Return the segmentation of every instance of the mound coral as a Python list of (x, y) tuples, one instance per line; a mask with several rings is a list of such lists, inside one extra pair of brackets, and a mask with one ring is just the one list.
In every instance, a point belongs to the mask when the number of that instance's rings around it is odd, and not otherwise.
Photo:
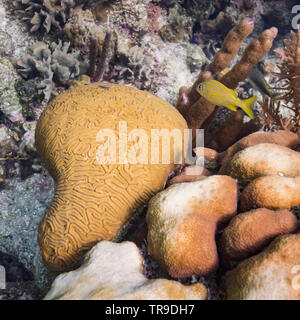
[(238, 152), (244, 150), (244, 149), (258, 144), (265, 143), (275, 144), (283, 146), (290, 148), (296, 148), (300, 143), (300, 138), (298, 135), (287, 130), (279, 130), (274, 132), (256, 132), (249, 135), (241, 139), (227, 149), (225, 153), (222, 158), (222, 166), (219, 172), (221, 174), (223, 174), (223, 170), (225, 170), (228, 161)]
[(49, 46), (42, 42), (35, 42), (29, 49), (29, 53), (25, 55), (19, 60), (17, 62), (17, 69), (24, 79), (29, 79), (38, 76), (40, 79), (39, 92), (44, 94), (45, 101), (49, 101), (52, 96), (56, 96), (58, 93), (56, 90), (55, 83), (59, 85), (66, 85), (69, 80), (73, 79), (88, 68), (86, 65), (80, 62), (78, 53), (69, 52), (70, 43), (63, 43), (59, 40), (58, 44), (54, 43), (54, 42)]
[[(172, 130), (176, 127), (181, 133), (187, 126), (185, 121), (177, 110), (170, 104), (146, 92), (137, 90), (128, 86), (94, 83), (73, 88), (61, 94), (52, 101), (45, 110), (38, 121), (36, 131), (36, 147), (46, 167), (56, 182), (56, 192), (51, 204), (40, 224), (38, 238), (44, 262), (48, 269), (57, 273), (73, 269), (79, 264), (85, 252), (101, 240), (110, 240), (116, 237), (120, 229), (138, 207), (163, 188), (170, 171), (174, 169), (174, 154), (178, 156), (180, 146), (171, 146), (170, 164), (153, 163), (149, 151), (141, 148), (145, 145), (145, 139), (136, 140), (137, 136), (132, 132), (131, 139), (128, 143), (128, 156), (122, 148), (123, 135), (119, 131), (125, 121), (129, 133), (134, 129), (143, 129), (150, 138), (152, 128)], [(115, 159), (116, 149), (110, 149), (114, 144), (112, 135), (118, 136), (119, 152)], [(141, 149), (138, 164), (134, 155)], [(103, 136), (109, 130), (109, 144)], [(105, 149), (109, 156), (105, 158)]]
[(263, 208), (252, 210), (252, 211), (240, 214), (233, 218), (223, 232), (220, 241), (220, 250), (222, 257), (223, 263), (227, 264), (231, 261), (238, 261), (249, 257), (259, 252), (273, 240), (280, 235), (292, 233), (297, 230), (298, 225), (296, 216), (287, 210), (282, 210), (274, 211)]
[(77, 0), (61, 0), (57, 1), (47, 0), (17, 0), (15, 5), (17, 9), (15, 12), (20, 15), (21, 19), (22, 20), (28, 23), (31, 32), (39, 31), (43, 31), (48, 33), (52, 30), (56, 29), (61, 30), (66, 22), (71, 10), (81, 1)]
[(272, 175), (281, 175), (289, 177), (294, 177), (300, 175), (300, 153), (289, 148), (275, 144), (262, 143), (247, 148), (235, 154), (233, 158), (228, 163), (226, 167), (221, 171), (224, 173), (234, 178), (242, 180), (254, 179), (261, 176)]
[(148, 229), (147, 242), (148, 240), (148, 252), (159, 264), (166, 271), (174, 278), (180, 278), (189, 277), (193, 275), (197, 276), (210, 274), (218, 268), (218, 255), (215, 240), (215, 234), (218, 226), (227, 221), (236, 214), (237, 202), (237, 185), (234, 179), (227, 176), (210, 176), (198, 181), (186, 183), (176, 184), (161, 192), (156, 195), (150, 200), (146, 218)]
[(185, 286), (175, 281), (163, 279), (148, 280), (142, 273), (143, 265), (143, 259), (138, 249), (134, 243), (130, 242), (123, 242), (118, 244), (106, 241), (102, 241), (89, 251), (81, 267), (74, 271), (58, 276), (53, 283), (51, 288), (44, 300), (52, 300), (56, 299), (67, 300), (106, 300), (110, 299), (123, 300), (159, 300), (163, 299), (172, 300), (207, 300), (207, 288), (201, 283), (197, 283), (190, 286)]
[(300, 261), (300, 234), (294, 235), (285, 235), (277, 237), (268, 247), (268, 248), (259, 254), (241, 262), (235, 269), (229, 272), (226, 277), (226, 298), (229, 300), (300, 300), (299, 274), (298, 276)]
[[(223, 70), (227, 68), (238, 52), (243, 40), (253, 31), (254, 23), (253, 19), (245, 18), (229, 32), (224, 41), (221, 49), (216, 54), (212, 62), (207, 66), (205, 71), (201, 73), (191, 88), (182, 87), (179, 91), (179, 96), (177, 104), (177, 108), (183, 115), (187, 121), (189, 128), (195, 130), (201, 128), (207, 129), (214, 117), (216, 110), (215, 106), (204, 98), (200, 97), (196, 89), (197, 85), (202, 82), (216, 77)], [(264, 56), (270, 49), (275, 38), (278, 32), (276, 28), (272, 28), (265, 31), (256, 39), (251, 42), (246, 48), (240, 61), (228, 72), (218, 80), (230, 89), (235, 89), (239, 83), (247, 78), (253, 68)], [(228, 125), (230, 128), (230, 134), (229, 145), (222, 145), (221, 148), (215, 143), (218, 141), (218, 136), (214, 136), (214, 138), (208, 139), (211, 142), (206, 146), (222, 151), (231, 145), (239, 134), (243, 126), (243, 118), (237, 112), (232, 115), (233, 120)], [(194, 133), (194, 143), (195, 141), (195, 131)], [(221, 136), (224, 137), (223, 131)]]
[(254, 180), (246, 187), (242, 193), (240, 198), (241, 206), (241, 211), (247, 211), (252, 209), (261, 208), (267, 208), (275, 210), (278, 209), (290, 209), (295, 206), (300, 206), (300, 195), (298, 191), (300, 186), (300, 177), (298, 176), (294, 178), (290, 177), (277, 176), (265, 176), (258, 178)]

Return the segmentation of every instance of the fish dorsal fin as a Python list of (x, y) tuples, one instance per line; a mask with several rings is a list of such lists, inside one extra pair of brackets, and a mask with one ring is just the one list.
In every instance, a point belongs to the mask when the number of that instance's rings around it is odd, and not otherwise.
[(211, 83), (218, 87), (222, 87), (221, 88), (223, 87), (224, 90), (226, 90), (232, 94), (232, 96), (236, 99), (238, 99), (237, 93), (233, 90), (227, 87), (222, 83), (216, 80), (210, 80)]

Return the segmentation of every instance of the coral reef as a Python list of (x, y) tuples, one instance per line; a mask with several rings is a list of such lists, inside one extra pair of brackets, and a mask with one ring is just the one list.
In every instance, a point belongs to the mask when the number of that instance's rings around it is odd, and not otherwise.
[(183, 278), (193, 276), (207, 275), (217, 270), (218, 264), (218, 255), (215, 240), (215, 235), (217, 227), (228, 220), (235, 215), (237, 207), (237, 186), (235, 181), (231, 178), (227, 176), (211, 176), (198, 181), (188, 183), (176, 184), (161, 192), (156, 195), (150, 200), (146, 218), (148, 229), (147, 237), (149, 254), (154, 257), (161, 267), (167, 271), (169, 275), (175, 278)]
[(64, 274), (57, 277), (53, 283), (51, 289), (45, 297), (45, 300), (52, 300), (56, 299), (65, 300), (148, 300), (206, 300), (208, 295), (206, 287), (200, 283), (189, 286), (185, 286), (176, 281), (163, 279), (148, 280), (142, 273), (143, 259), (139, 250), (134, 243), (130, 242), (114, 243), (106, 241), (101, 241), (88, 252), (82, 265), (79, 269)]
[[(299, 124), (300, 89), (299, 84), (300, 31), (295, 31), (285, 40), (291, 24), (292, 7), (297, 1), (231, 0), (114, 0), (0, 0), (0, 144), (0, 262), (7, 270), (7, 290), (1, 290), (0, 299), (39, 299), (48, 291), (51, 278), (49, 270), (56, 273), (81, 267), (56, 279), (46, 299), (223, 299), (299, 299), (297, 290), (292, 292), (299, 269), (290, 269), (298, 258), (299, 241), (290, 235), (283, 240), (278, 235), (299, 232), (300, 209), (298, 160), (300, 151)], [(101, 162), (109, 148), (110, 139), (102, 141), (99, 129), (108, 128), (120, 138), (118, 120), (127, 120), (129, 129), (175, 128), (204, 129), (205, 147), (193, 148), (196, 163), (184, 162), (178, 165), (135, 164), (136, 157), (146, 150), (140, 140), (128, 140), (129, 163), (109, 165)], [(197, 83), (214, 78), (236, 91), (241, 100), (257, 95), (258, 104), (254, 106), (255, 119), (248, 121), (241, 110), (231, 113), (224, 108), (217, 108), (199, 96), (196, 90)], [(261, 87), (253, 86), (254, 72), (258, 67), (271, 94), (266, 97)], [(35, 146), (56, 183), (56, 193), (51, 176), (47, 175)], [(36, 235), (40, 219), (38, 240), (43, 254), (38, 251)], [(269, 53), (272, 46), (280, 61)], [(123, 151), (116, 148), (116, 162)], [(223, 212), (224, 206), (228, 207), (228, 216)], [(48, 101), (58, 94), (56, 98), (46, 107)], [(129, 85), (144, 92), (124, 86)], [(271, 246), (262, 252), (272, 240)]]
[(272, 211), (264, 208), (260, 208), (249, 212), (240, 214), (233, 218), (223, 232), (220, 241), (220, 251), (222, 258), (222, 263), (227, 265), (232, 261), (238, 261), (249, 257), (259, 252), (278, 236), (285, 234), (293, 233), (297, 231), (298, 224), (296, 216), (288, 210), (284, 210)]
[(300, 234), (295, 235), (285, 235), (277, 237), (269, 246), (265, 251), (242, 262), (236, 268), (228, 273), (226, 279), (226, 298), (232, 300), (300, 300), (300, 291), (297, 273), (298, 271), (297, 267), (300, 265), (300, 256), (299, 252), (300, 240)]
[(37, 75), (40, 79), (39, 92), (44, 94), (45, 101), (49, 101), (52, 96), (56, 96), (58, 92), (55, 84), (62, 86), (67, 84), (69, 80), (73, 79), (78, 76), (87, 69), (86, 65), (80, 62), (78, 53), (69, 52), (70, 43), (64, 43), (60, 40), (57, 45), (54, 41), (50, 46), (42, 42), (35, 42), (29, 49), (29, 53), (23, 56), (17, 63), (18, 72), (26, 79), (34, 78)]
[(118, 231), (138, 207), (163, 188), (169, 173), (174, 167), (174, 157), (180, 150), (178, 145), (171, 148), (170, 164), (154, 164), (147, 149), (141, 149), (140, 158), (135, 153), (138, 146), (132, 142), (128, 141), (128, 150), (132, 150), (129, 159), (121, 153), (114, 160), (114, 143), (109, 145), (108, 155), (113, 158), (107, 158), (100, 142), (105, 138), (101, 129), (106, 129), (119, 136), (119, 127), (125, 120), (128, 132), (134, 129), (144, 129), (150, 137), (151, 128), (172, 130), (178, 128), (180, 135), (187, 126), (185, 121), (176, 109), (166, 102), (148, 93), (126, 86), (102, 83), (96, 83), (92, 85), (75, 87), (61, 94), (50, 103), (38, 121), (36, 132), (36, 145), (41, 158), (57, 184), (55, 196), (39, 227), (39, 243), (45, 264), (52, 272), (61, 272), (73, 269), (79, 264), (84, 253), (100, 240), (110, 240), (117, 236)]

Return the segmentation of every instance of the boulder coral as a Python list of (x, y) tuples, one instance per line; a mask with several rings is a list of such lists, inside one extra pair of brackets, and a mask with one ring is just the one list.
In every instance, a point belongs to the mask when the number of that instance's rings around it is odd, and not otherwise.
[(258, 178), (254, 180), (245, 188), (240, 197), (240, 206), (242, 211), (247, 211), (252, 209), (261, 208), (266, 208), (275, 210), (278, 209), (289, 209), (295, 206), (300, 206), (300, 195), (299, 191), (300, 185), (300, 177), (294, 177), (296, 178), (279, 176), (275, 176), (266, 176)]
[(159, 264), (164, 269), (174, 278), (182, 278), (194, 275), (206, 275), (211, 273), (217, 269), (218, 265), (218, 255), (215, 240), (215, 234), (217, 227), (235, 215), (237, 206), (237, 185), (235, 180), (227, 176), (210, 176), (194, 182), (176, 184), (161, 192), (156, 195), (150, 200), (146, 218), (148, 229), (147, 242), (148, 240), (148, 252)]
[[(163, 188), (170, 172), (175, 169), (174, 156), (182, 156), (183, 130), (187, 128), (185, 120), (173, 106), (149, 93), (126, 86), (101, 83), (96, 83), (72, 88), (64, 92), (50, 102), (38, 121), (36, 129), (36, 147), (46, 167), (56, 182), (56, 191), (52, 202), (39, 226), (38, 240), (45, 265), (50, 270), (56, 273), (67, 271), (77, 267), (85, 253), (100, 240), (110, 240), (116, 237), (119, 230), (139, 206), (147, 201)], [(156, 150), (152, 150), (150, 140), (152, 129), (165, 129), (169, 132), (175, 128), (181, 144), (170, 145), (170, 161), (163, 164), (160, 157), (155, 165), (151, 156), (156, 155)], [(144, 135), (140, 136), (135, 129), (141, 129)]]
[(261, 208), (244, 213), (239, 214), (233, 218), (223, 232), (220, 241), (220, 250), (224, 264), (228, 264), (231, 261), (238, 261), (249, 257), (259, 252), (271, 242), (275, 238), (280, 235), (296, 232), (298, 225), (296, 216), (288, 210), (282, 210), (274, 211), (264, 208)]
[(143, 264), (143, 259), (136, 245), (131, 242), (114, 243), (107, 241), (101, 241), (89, 251), (83, 263), (79, 269), (59, 275), (54, 281), (50, 290), (44, 299), (49, 300), (59, 299), (60, 300), (162, 300), (206, 300), (208, 293), (206, 287), (201, 283), (197, 283), (190, 286), (185, 286), (178, 282), (171, 280), (161, 279), (149, 280), (142, 274)]
[(241, 262), (235, 269), (227, 273), (225, 282), (226, 296), (228, 300), (300, 300), (299, 269), (300, 271), (300, 234), (294, 235), (285, 235), (277, 237), (264, 251), (259, 254)]
[(275, 144), (261, 143), (247, 148), (235, 154), (233, 158), (228, 163), (226, 169), (222, 171), (224, 173), (234, 178), (242, 180), (254, 179), (262, 176), (271, 175), (280, 175), (290, 177), (294, 177), (300, 175), (300, 153), (289, 148)]
[(225, 153), (222, 160), (222, 166), (219, 172), (221, 175), (226, 165), (227, 161), (229, 161), (236, 153), (245, 149), (252, 146), (263, 143), (268, 143), (280, 145), (290, 148), (294, 148), (300, 145), (300, 139), (299, 135), (291, 132), (287, 130), (280, 130), (273, 132), (256, 132), (249, 135), (241, 139), (228, 148)]

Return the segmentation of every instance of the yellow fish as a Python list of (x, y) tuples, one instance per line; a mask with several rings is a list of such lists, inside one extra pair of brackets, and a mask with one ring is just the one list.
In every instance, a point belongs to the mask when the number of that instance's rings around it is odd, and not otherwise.
[(240, 100), (237, 95), (235, 91), (228, 88), (218, 81), (214, 80), (211, 80), (200, 83), (197, 87), (197, 90), (199, 94), (212, 103), (218, 106), (222, 106), (226, 107), (231, 110), (236, 111), (239, 106), (251, 119), (255, 119), (251, 108), (252, 104), (256, 101), (257, 97), (255, 96), (251, 98), (244, 100)]

